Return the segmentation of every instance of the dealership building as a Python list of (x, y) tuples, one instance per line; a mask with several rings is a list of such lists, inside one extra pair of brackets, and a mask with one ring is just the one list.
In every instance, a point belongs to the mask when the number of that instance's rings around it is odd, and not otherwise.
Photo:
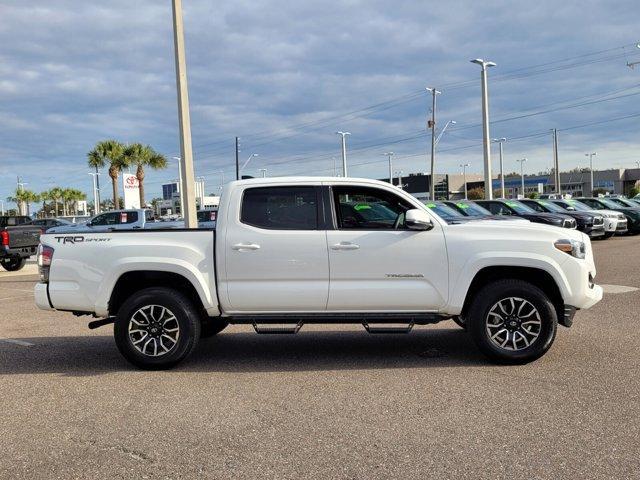
[[(162, 201), (157, 203), (156, 210), (156, 214), (162, 216), (162, 215), (181, 214), (181, 204), (180, 185), (178, 181), (162, 184)], [(219, 196), (205, 194), (205, 184), (204, 179), (200, 178), (194, 184), (197, 210), (217, 210), (219, 203)]]

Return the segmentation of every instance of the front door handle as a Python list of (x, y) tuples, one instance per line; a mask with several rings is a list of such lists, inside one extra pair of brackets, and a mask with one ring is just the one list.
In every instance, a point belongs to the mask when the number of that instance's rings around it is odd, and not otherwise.
[(246, 244), (238, 243), (240, 244), (234, 244), (232, 247), (233, 250), (241, 251), (256, 250), (260, 249), (260, 245), (252, 243)]
[(333, 250), (356, 250), (360, 248), (360, 246), (359, 245), (348, 242), (340, 242), (340, 243), (332, 245), (331, 248)]

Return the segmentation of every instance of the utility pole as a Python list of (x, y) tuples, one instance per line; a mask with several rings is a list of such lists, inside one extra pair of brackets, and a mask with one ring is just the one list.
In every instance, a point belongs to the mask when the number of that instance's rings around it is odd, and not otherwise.
[(389, 182), (392, 186), (393, 184), (393, 167), (392, 158), (394, 154), (394, 152), (387, 152), (382, 155), (384, 155), (388, 157), (389, 177)]
[(459, 166), (463, 168), (464, 193), (464, 197), (466, 201), (468, 199), (467, 188), (466, 169), (466, 167), (469, 167), (470, 165), (469, 163), (465, 163), (467, 164), (463, 164)]
[(181, 182), (182, 176), (181, 158), (176, 156), (172, 158), (178, 161), (178, 172), (179, 176), (178, 178), (179, 192), (180, 202), (181, 214), (185, 215), (184, 214), (184, 207), (185, 201), (184, 192), (182, 188)]
[(99, 202), (97, 190), (97, 179), (99, 175), (99, 173), (89, 172), (88, 174), (92, 176), (93, 191), (94, 201), (94, 214), (98, 214), (99, 212)]
[(185, 201), (181, 207), (186, 228), (198, 228), (194, 187), (194, 173), (190, 121), (186, 64), (185, 52), (183, 18), (182, 13), (182, 0), (172, 0), (175, 59), (178, 106), (180, 137), (182, 175), (180, 180), (182, 194)]
[(398, 176), (398, 186), (401, 190), (403, 189), (402, 178), (403, 171), (401, 170), (395, 172)]
[(503, 137), (504, 138), (494, 139), (491, 141), (499, 144), (500, 171), (501, 198), (506, 198), (505, 187), (504, 175), (503, 152), (503, 144), (507, 139)]
[(442, 92), (433, 87), (426, 87), (426, 90), (432, 94), (432, 112), (431, 119), (427, 123), (427, 128), (431, 128), (431, 151), (430, 174), (430, 199), (432, 202), (435, 198), (435, 183), (434, 179), (435, 163), (435, 153), (436, 139), (435, 135), (436, 119), (436, 96)]
[(589, 157), (590, 165), (590, 179), (591, 195), (593, 195), (594, 187), (594, 182), (593, 161), (593, 156), (597, 155), (596, 151), (591, 153), (586, 153), (585, 156)]
[(527, 158), (522, 158), (524, 159), (515, 160), (520, 163), (521, 169), (521, 194), (524, 199), (525, 196), (525, 186), (523, 168), (524, 164), (527, 160)]
[(495, 62), (486, 61), (482, 59), (475, 59), (470, 61), (481, 66), (481, 79), (482, 101), (483, 131), (484, 174), (485, 192), (485, 199), (490, 200), (492, 199), (492, 174), (489, 127), (489, 114), (487, 76), (487, 68), (490, 67), (496, 66)]
[(557, 129), (552, 129), (553, 137), (553, 144), (554, 166), (554, 173), (555, 193), (561, 194), (560, 173), (559, 169), (558, 152), (557, 133)]
[(236, 176), (236, 180), (240, 180), (240, 176), (239, 155), (239, 137), (235, 136), (235, 156)]
[(343, 177), (347, 177), (348, 176), (347, 171), (347, 164), (346, 145), (346, 141), (345, 137), (348, 135), (352, 135), (348, 132), (339, 131), (335, 133), (342, 136), (341, 137), (342, 156), (343, 168)]

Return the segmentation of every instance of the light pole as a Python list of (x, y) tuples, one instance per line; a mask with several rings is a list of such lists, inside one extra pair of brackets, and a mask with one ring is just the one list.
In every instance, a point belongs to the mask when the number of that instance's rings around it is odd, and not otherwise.
[(524, 177), (523, 168), (524, 164), (527, 160), (527, 158), (522, 158), (524, 159), (515, 160), (520, 163), (521, 169), (521, 190), (523, 198), (524, 198), (525, 188)]
[(5, 215), (4, 202), (5, 201), (0, 200), (0, 215), (4, 216)]
[[(256, 153), (252, 153), (247, 159), (242, 166), (239, 171), (240, 174), (246, 167), (252, 158), (257, 157), (260, 155)], [(241, 174), (240, 177), (241, 179)]]
[(181, 214), (184, 219), (184, 194), (182, 184), (183, 184), (182, 175), (182, 166), (181, 157), (174, 156), (172, 158), (178, 161), (179, 184), (180, 204)]
[(475, 59), (470, 61), (481, 66), (481, 77), (483, 129), (484, 172), (485, 194), (485, 199), (490, 200), (492, 199), (492, 182), (491, 159), (489, 125), (487, 74), (487, 68), (495, 66), (497, 65), (493, 62), (480, 59)]
[(197, 176), (198, 186), (199, 193), (200, 201), (200, 210), (204, 210), (204, 206), (205, 186), (205, 177), (201, 176), (199, 176), (198, 178)]
[(445, 126), (439, 134), (435, 140), (436, 146), (438, 145), (441, 138), (445, 132), (449, 125), (455, 125), (457, 122), (454, 120), (449, 120), (445, 125)]
[(594, 183), (593, 162), (593, 156), (597, 156), (597, 152), (593, 152), (591, 153), (586, 153), (585, 156), (589, 157), (590, 165), (590, 177), (591, 191), (591, 195), (593, 195), (594, 187)]
[(402, 181), (402, 177), (403, 171), (401, 170), (399, 170), (395, 172), (398, 177), (398, 187), (401, 189), (403, 189)]
[(266, 174), (267, 170), (266, 168), (262, 168), (258, 170), (261, 172), (262, 172), (262, 178), (266, 178)]
[(394, 154), (394, 152), (387, 152), (382, 155), (384, 155), (388, 157), (389, 177), (389, 182), (392, 186), (393, 184), (393, 168), (392, 157)]
[(181, 208), (186, 228), (197, 228), (198, 224), (197, 220), (193, 179), (194, 174), (190, 118), (186, 66), (182, 9), (182, 0), (172, 0), (175, 61), (178, 108), (182, 170), (184, 174), (181, 179), (181, 191), (184, 202)]
[(436, 96), (442, 93), (433, 87), (426, 87), (426, 90), (432, 94), (432, 113), (431, 120), (427, 122), (427, 127), (431, 129), (431, 151), (430, 174), (430, 200), (434, 201), (435, 193), (434, 175), (435, 165), (435, 152), (436, 140), (435, 136), (436, 118)]
[(466, 167), (468, 167), (471, 165), (468, 163), (460, 165), (460, 166), (463, 170), (464, 191), (464, 197), (466, 201), (468, 199), (467, 190), (466, 170)]
[(503, 143), (506, 142), (506, 138), (502, 137), (504, 138), (494, 139), (491, 141), (499, 144), (500, 169), (500, 173), (501, 181), (500, 179), (501, 191), (501, 198), (506, 198), (504, 178), (503, 155)]
[(100, 209), (99, 204), (99, 198), (98, 193), (97, 182), (99, 174), (98, 172), (89, 172), (88, 174), (92, 176), (93, 187), (94, 203), (94, 214), (98, 215)]
[(342, 160), (343, 164), (343, 177), (347, 178), (347, 162), (346, 145), (346, 141), (345, 137), (348, 135), (351, 135), (350, 132), (337, 131), (336, 134), (341, 135)]

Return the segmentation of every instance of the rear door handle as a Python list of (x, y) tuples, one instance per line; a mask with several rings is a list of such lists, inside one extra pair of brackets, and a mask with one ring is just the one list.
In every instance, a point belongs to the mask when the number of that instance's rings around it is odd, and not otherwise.
[(359, 245), (348, 242), (340, 242), (340, 243), (332, 245), (331, 248), (333, 250), (356, 250), (360, 248), (360, 246)]
[(232, 247), (233, 250), (241, 251), (250, 250), (256, 250), (260, 249), (260, 245), (252, 243), (248, 244), (244, 244), (240, 243), (238, 244), (234, 244)]

